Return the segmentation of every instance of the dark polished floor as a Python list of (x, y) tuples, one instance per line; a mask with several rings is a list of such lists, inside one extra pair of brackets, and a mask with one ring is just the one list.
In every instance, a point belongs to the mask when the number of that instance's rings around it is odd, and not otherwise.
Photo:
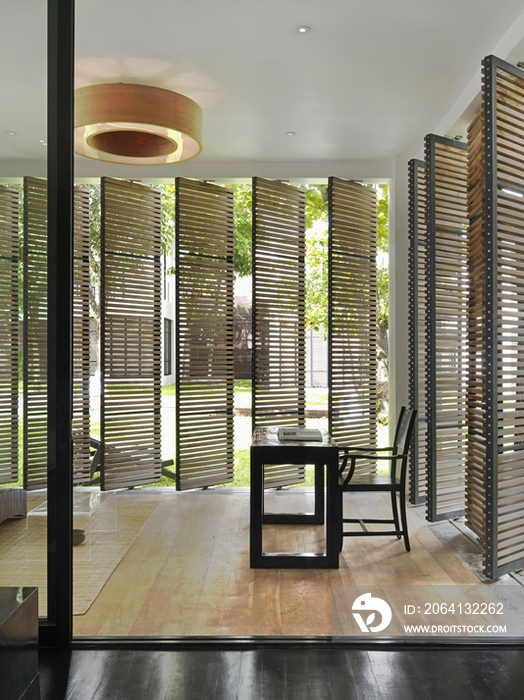
[(365, 651), (322, 648), (294, 649), (285, 650), (264, 648), (244, 651), (195, 651), (78, 650), (67, 652), (40, 650), (40, 700), (245, 700), (396, 700), (521, 700), (524, 696), (524, 650), (493, 648), (399, 651)]

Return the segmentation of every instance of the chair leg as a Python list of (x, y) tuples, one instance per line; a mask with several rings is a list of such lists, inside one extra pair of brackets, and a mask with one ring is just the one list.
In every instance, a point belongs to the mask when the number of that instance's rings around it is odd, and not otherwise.
[(342, 552), (344, 539), (343, 534), (344, 523), (343, 522), (343, 493), (344, 493), (342, 489), (340, 489), (339, 516), (340, 521), (339, 532), (339, 553)]
[[(396, 530), (399, 531), (400, 527), (398, 511), (396, 493), (395, 491), (391, 491), (391, 502), (395, 527)], [(401, 535), (397, 535), (397, 539), (400, 539)]]
[(400, 491), (400, 508), (401, 512), (402, 528), (403, 532), (406, 551), (410, 552), (410, 546), (408, 534), (407, 516), (406, 512), (405, 493), (404, 491)]

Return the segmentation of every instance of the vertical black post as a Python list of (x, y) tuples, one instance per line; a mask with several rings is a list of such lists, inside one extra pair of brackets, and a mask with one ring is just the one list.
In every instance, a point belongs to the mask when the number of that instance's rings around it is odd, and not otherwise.
[(426, 336), (427, 340), (426, 351), (426, 384), (427, 458), (428, 479), (427, 484), (427, 516), (429, 520), (433, 520), (437, 510), (436, 464), (437, 456), (436, 444), (437, 440), (436, 421), (437, 404), (436, 399), (436, 319), (436, 261), (435, 257), (436, 235), (435, 202), (435, 135), (429, 134), (425, 139), (426, 185), (426, 225), (427, 229), (426, 248), (426, 311), (427, 315)]
[(48, 0), (48, 300), (48, 625), (42, 641), (59, 646), (68, 646), (72, 637), (72, 339), (73, 317), (72, 286), (73, 258), (73, 91), (74, 55), (74, 0)]
[[(27, 470), (26, 466), (28, 438), (28, 376), (29, 372), (28, 361), (28, 314), (24, 312), (23, 319), (23, 338), (22, 343), (23, 353), (22, 368), (23, 420), (22, 440), (23, 478), (23, 487), (27, 490)], [(23, 236), (22, 269), (23, 288), (22, 307), (24, 310), (28, 309), (28, 277), (27, 273), (28, 267), (28, 211), (27, 202), (28, 184), (27, 177), (24, 177), (23, 184)]]
[[(99, 300), (99, 310), (100, 324), (99, 328), (100, 360), (99, 366), (100, 378), (99, 394), (100, 406), (100, 459), (99, 463), (100, 483), (101, 491), (105, 490), (105, 437), (106, 430), (105, 417), (106, 413), (105, 408), (106, 386), (106, 322), (107, 316), (106, 312), (105, 253), (106, 249), (105, 238), (105, 210), (106, 192), (105, 177), (101, 177), (100, 200), (100, 277)], [(112, 358), (112, 348), (109, 357)], [(111, 366), (111, 358), (109, 362)]]
[(257, 321), (257, 295), (256, 291), (257, 271), (257, 242), (256, 238), (257, 222), (257, 197), (256, 178), (252, 178), (252, 335), (252, 355), (251, 370), (252, 386), (251, 431), (253, 435), (256, 425), (256, 415), (257, 411), (256, 396), (256, 368), (257, 360), (256, 349), (257, 345), (256, 341)]
[(409, 243), (410, 247), (409, 270), (409, 344), (410, 354), (409, 371), (410, 375), (409, 386), (409, 397), (410, 409), (418, 411), (416, 425), (410, 452), (410, 503), (415, 504), (425, 503), (425, 498), (420, 496), (420, 472), (419, 465), (420, 453), (419, 444), (420, 424), (425, 422), (425, 412), (421, 415), (419, 403), (420, 388), (419, 383), (420, 352), (419, 343), (419, 248), (421, 244), (419, 240), (419, 203), (420, 199), (419, 186), (419, 168), (425, 168), (423, 161), (413, 159), (409, 161), (409, 185), (410, 189), (409, 206)]
[[(409, 409), (418, 409), (418, 397), (419, 393), (418, 378), (418, 251), (418, 167), (421, 161), (409, 160), (409, 247), (410, 251), (409, 262), (409, 310), (408, 314), (410, 358), (409, 367)], [(418, 430), (415, 430), (410, 453), (410, 503), (418, 503), (418, 469), (419, 449)]]
[(180, 436), (180, 394), (181, 378), (180, 337), (181, 332), (180, 321), (180, 209), (179, 205), (180, 197), (179, 177), (175, 179), (175, 268), (176, 272), (175, 281), (175, 307), (176, 311), (175, 322), (175, 461), (176, 489), (180, 491), (180, 447), (181, 443)]
[(333, 179), (331, 176), (328, 180), (328, 337), (327, 360), (328, 405), (328, 431), (332, 435), (333, 421), (333, 402), (332, 379), (332, 352), (333, 340), (332, 336), (333, 316), (332, 299), (333, 277), (333, 209), (332, 205)]
[(304, 234), (302, 251), (298, 250), (297, 263), (298, 269), (297, 273), (298, 299), (297, 316), (298, 314), (297, 330), (298, 336), (296, 340), (297, 375), (298, 391), (298, 425), (305, 428), (305, 413), (306, 393), (305, 389), (306, 381), (306, 362), (305, 358), (306, 348), (306, 326), (305, 322), (306, 312), (306, 300), (305, 291), (306, 287), (305, 272), (305, 255), (306, 243)]
[(489, 56), (483, 60), (484, 78), (485, 186), (486, 280), (486, 442), (486, 548), (485, 555), (486, 575), (492, 579), (496, 576), (498, 561), (498, 514), (497, 504), (498, 482), (498, 385), (497, 338), (498, 329), (497, 290), (498, 285), (497, 270), (497, 161), (496, 134), (497, 114), (496, 69), (494, 57)]

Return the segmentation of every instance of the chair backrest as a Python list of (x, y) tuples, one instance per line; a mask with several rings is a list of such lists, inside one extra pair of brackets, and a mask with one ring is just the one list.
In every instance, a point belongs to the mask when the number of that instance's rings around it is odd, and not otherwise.
[(417, 411), (415, 410), (409, 410), (404, 406), (402, 406), (399, 415), (395, 431), (394, 442), (395, 454), (403, 454), (408, 451), (414, 427)]
[[(395, 432), (393, 454), (403, 454), (400, 467), (399, 482), (402, 489), (404, 490), (406, 481), (408, 458), (407, 460), (407, 454), (412, 436), (417, 412), (416, 410), (409, 410), (403, 406), (400, 411)], [(397, 460), (391, 462), (390, 471), (390, 476), (394, 481), (398, 472)]]

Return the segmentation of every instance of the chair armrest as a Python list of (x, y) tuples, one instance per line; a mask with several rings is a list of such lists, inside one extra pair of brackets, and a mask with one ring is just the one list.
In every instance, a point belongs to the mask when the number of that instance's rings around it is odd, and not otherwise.
[(342, 464), (338, 471), (340, 479), (341, 478), (346, 467), (348, 459), (351, 461), (349, 472), (344, 479), (343, 486), (347, 485), (353, 476), (355, 469), (357, 459), (380, 460), (396, 461), (405, 457), (407, 453), (403, 453), (394, 455), (379, 455), (375, 453), (351, 453), (344, 456)]
[(394, 455), (386, 455), (367, 453), (350, 453), (348, 456), (351, 458), (358, 458), (375, 459), (383, 461), (386, 460), (392, 461), (403, 458), (405, 455), (405, 453), (401, 453)]
[(366, 452), (370, 452), (390, 451), (394, 449), (394, 447), (385, 447), (379, 448), (372, 446), (341, 446), (339, 449), (344, 451), (344, 454), (348, 454), (352, 451), (354, 451), (362, 453)]

